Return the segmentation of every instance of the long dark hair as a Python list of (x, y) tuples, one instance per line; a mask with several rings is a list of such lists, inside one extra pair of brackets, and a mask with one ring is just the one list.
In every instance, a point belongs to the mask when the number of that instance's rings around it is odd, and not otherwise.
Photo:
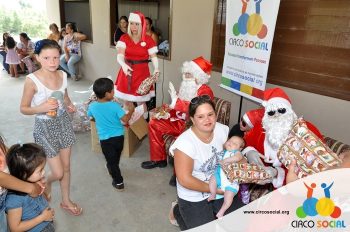
[(6, 159), (10, 174), (22, 180), (26, 181), (34, 172), (36, 168), (44, 162), (45, 162), (46, 158), (44, 151), (42, 147), (34, 143), (27, 143), (22, 145), (18, 144), (11, 146), (6, 155)]
[(32, 40), (28, 37), (27, 33), (21, 32), (23, 33), (18, 34), (25, 39), (27, 41)]
[(16, 43), (13, 37), (9, 36), (9, 38), (8, 36), (5, 43), (7, 48), (12, 49), (16, 47)]

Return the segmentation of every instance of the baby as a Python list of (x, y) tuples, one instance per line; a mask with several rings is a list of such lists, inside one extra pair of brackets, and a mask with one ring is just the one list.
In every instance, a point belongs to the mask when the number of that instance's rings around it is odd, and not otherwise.
[[(231, 183), (227, 178), (224, 172), (220, 166), (218, 166), (215, 172), (211, 177), (209, 181), (209, 186), (211, 195), (209, 196), (208, 201), (215, 200), (216, 198), (216, 194), (217, 188), (224, 190), (224, 200), (223, 204), (221, 208), (215, 217), (219, 218), (223, 217), (226, 210), (231, 206), (234, 196), (238, 193), (239, 185), (236, 181)], [(240, 151), (242, 150), (245, 144), (243, 138), (237, 136), (233, 136), (224, 143), (224, 150), (220, 154), (220, 164), (222, 165), (226, 163), (238, 162), (242, 163), (246, 163), (246, 161), (243, 157)]]

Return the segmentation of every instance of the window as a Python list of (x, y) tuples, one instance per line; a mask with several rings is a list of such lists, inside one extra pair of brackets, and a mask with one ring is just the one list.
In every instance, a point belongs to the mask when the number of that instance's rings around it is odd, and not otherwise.
[[(349, 39), (350, 33), (347, 25), (350, 19), (350, 5), (346, 0), (324, 1), (293, 1), (281, 0), (279, 12), (277, 20), (268, 74), (267, 82), (274, 84), (350, 101), (350, 46)], [(225, 40), (226, 6), (226, 0), (217, 0), (217, 4), (213, 32), (211, 58), (213, 65), (213, 70), (221, 72), (223, 63)]]
[[(171, 28), (171, 14), (172, 0), (110, 0), (110, 45), (114, 47), (114, 33), (117, 29), (119, 18), (124, 15), (128, 17), (130, 12), (139, 11), (143, 13), (145, 17), (149, 17), (152, 19), (154, 28), (159, 37), (159, 41), (158, 45), (159, 51), (158, 56), (170, 60)], [(168, 46), (163, 47), (166, 42), (167, 41)]]
[(86, 35), (88, 41), (92, 41), (92, 27), (91, 20), (90, 5), (90, 1), (88, 0), (60, 0), (60, 10), (61, 26), (64, 27), (68, 22), (74, 23), (77, 27), (78, 31)]

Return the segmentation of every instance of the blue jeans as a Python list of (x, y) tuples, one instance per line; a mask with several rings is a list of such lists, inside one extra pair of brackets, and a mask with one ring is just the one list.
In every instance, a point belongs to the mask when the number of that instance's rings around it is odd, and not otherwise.
[(2, 64), (6, 71), (9, 72), (9, 64), (6, 63), (6, 51), (0, 51), (0, 53), (3, 58)]
[(2, 232), (6, 232), (8, 231), (7, 227), (8, 229), (7, 222), (5, 213), (5, 209), (1, 210), (0, 211), (0, 231)]
[(60, 60), (60, 66), (67, 72), (72, 76), (75, 76), (76, 74), (75, 66), (74, 65), (82, 58), (79, 55), (70, 53), (68, 62), (66, 62), (65, 58), (65, 54), (61, 55)]

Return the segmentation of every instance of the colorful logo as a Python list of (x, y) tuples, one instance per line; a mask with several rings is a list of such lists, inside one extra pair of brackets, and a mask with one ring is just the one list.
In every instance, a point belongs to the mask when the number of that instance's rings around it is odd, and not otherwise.
[(256, 13), (250, 15), (246, 13), (247, 5), (249, 1), (250, 0), (242, 0), (242, 14), (239, 18), (237, 23), (234, 24), (233, 29), (233, 34), (236, 36), (241, 35), (239, 34), (245, 35), (248, 31), (248, 33), (253, 36), (257, 36), (260, 40), (266, 37), (268, 29), (266, 25), (264, 23), (263, 25), (263, 20), (260, 14), (260, 4), (263, 0), (254, 0), (255, 3)]
[(318, 199), (314, 197), (313, 196), (313, 191), (316, 187), (316, 183), (312, 183), (309, 187), (304, 181), (304, 184), (307, 189), (307, 199), (304, 201), (302, 206), (298, 207), (296, 211), (296, 215), (300, 218), (304, 218), (307, 216), (314, 216), (318, 215), (325, 216), (325, 217), (329, 216), (333, 218), (337, 218), (340, 217), (341, 213), (341, 209), (337, 206), (335, 204), (331, 198), (330, 190), (334, 183), (335, 182), (333, 182), (327, 186), (327, 184), (322, 182), (321, 186), (323, 189), (325, 197)]

